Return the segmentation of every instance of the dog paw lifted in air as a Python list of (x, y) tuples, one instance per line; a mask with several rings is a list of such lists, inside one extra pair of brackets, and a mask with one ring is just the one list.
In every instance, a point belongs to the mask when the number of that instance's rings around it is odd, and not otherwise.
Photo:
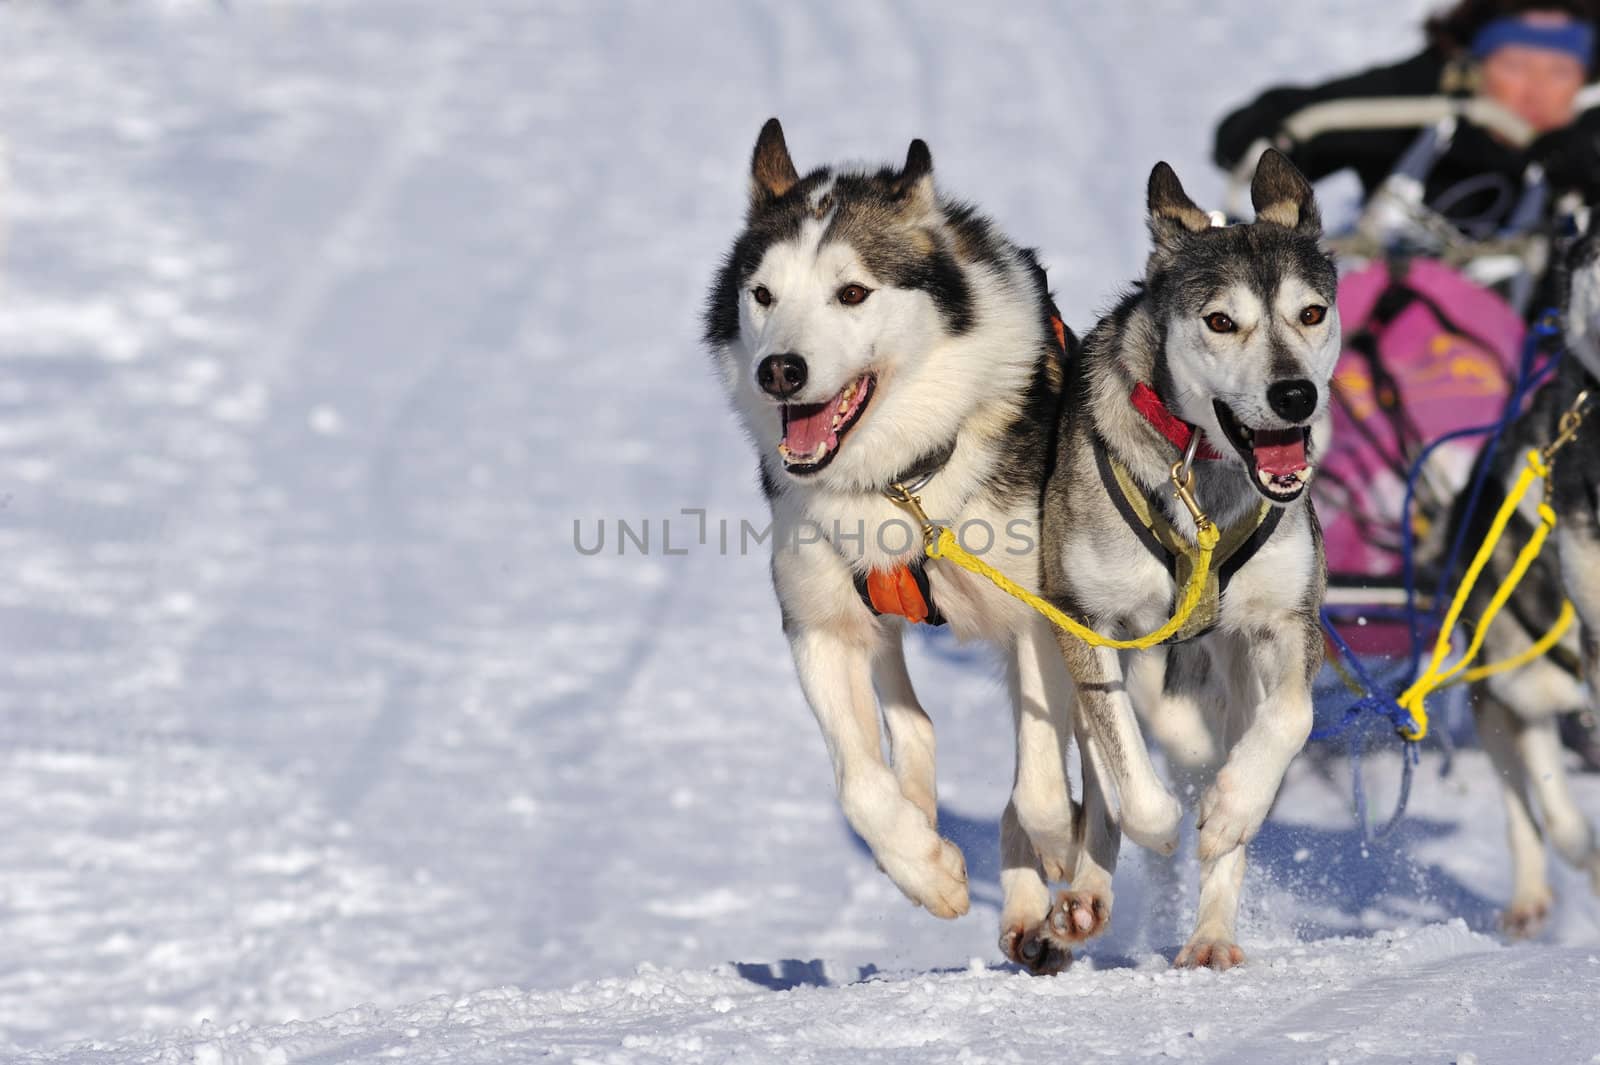
[(878, 856), (879, 865), (895, 884), (915, 904), (925, 908), (935, 917), (950, 919), (967, 914), (970, 905), (966, 867), (963, 853), (949, 841), (930, 833), (934, 841), (931, 848), (914, 857), (886, 853)]

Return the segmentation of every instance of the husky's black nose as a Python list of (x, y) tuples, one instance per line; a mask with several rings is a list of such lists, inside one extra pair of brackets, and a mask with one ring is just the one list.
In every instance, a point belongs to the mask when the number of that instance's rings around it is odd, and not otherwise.
[(1294, 379), (1274, 383), (1268, 387), (1267, 396), (1272, 409), (1286, 421), (1297, 423), (1305, 421), (1315, 411), (1318, 397), (1316, 385), (1308, 379)]
[(762, 360), (757, 369), (757, 380), (760, 388), (774, 398), (785, 399), (799, 391), (807, 381), (807, 369), (805, 361), (801, 356), (791, 353), (770, 355)]

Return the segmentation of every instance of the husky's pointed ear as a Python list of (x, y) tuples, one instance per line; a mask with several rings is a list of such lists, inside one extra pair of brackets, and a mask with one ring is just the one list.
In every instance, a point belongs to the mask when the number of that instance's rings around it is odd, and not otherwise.
[(1205, 230), (1211, 226), (1211, 218), (1188, 197), (1172, 167), (1164, 161), (1157, 163), (1150, 175), (1147, 192), (1150, 231), (1158, 246), (1163, 249), (1169, 247), (1186, 234)]
[(1321, 222), (1312, 187), (1289, 159), (1277, 150), (1269, 148), (1260, 157), (1251, 186), (1251, 197), (1258, 222), (1270, 222), (1316, 236), (1321, 235)]
[(935, 192), (933, 182), (931, 153), (925, 141), (919, 138), (910, 143), (904, 165), (894, 180), (896, 193), (906, 201), (908, 209), (914, 212), (923, 212), (931, 209), (935, 202)]
[(761, 129), (752, 157), (751, 172), (751, 207), (755, 208), (782, 197), (800, 180), (790, 156), (779, 120), (774, 116), (768, 120)]

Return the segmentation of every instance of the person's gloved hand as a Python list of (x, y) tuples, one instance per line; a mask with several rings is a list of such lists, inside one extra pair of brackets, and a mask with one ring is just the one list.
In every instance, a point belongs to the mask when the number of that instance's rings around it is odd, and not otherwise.
[(1600, 125), (1592, 121), (1576, 123), (1542, 135), (1528, 149), (1528, 160), (1539, 162), (1544, 168), (1550, 188), (1557, 192), (1579, 190), (1588, 201), (1600, 197)]

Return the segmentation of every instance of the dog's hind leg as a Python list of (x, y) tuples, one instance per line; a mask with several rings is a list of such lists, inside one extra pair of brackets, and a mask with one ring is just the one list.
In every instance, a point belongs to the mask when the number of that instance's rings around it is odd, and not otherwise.
[(1067, 880), (1077, 863), (1078, 840), (1066, 764), (1073, 728), (1073, 686), (1046, 621), (1035, 617), (1019, 632), (1007, 670), (1016, 734), (1016, 764), (1011, 804), (1038, 857), (1048, 880)]
[(1078, 859), (1075, 809), (1066, 772), (1066, 757), (1072, 730), (1072, 685), (1046, 624), (1037, 618), (1019, 633), (1008, 666), (1008, 685), (1012, 699), (1016, 752), (1013, 789), (1001, 822), (1003, 904), (1000, 947), (1009, 958), (1036, 973), (1057, 972), (1071, 962), (1070, 948), (1050, 934), (1051, 901), (1046, 881), (1067, 879)]
[(881, 868), (908, 897), (936, 916), (950, 918), (964, 914), (969, 906), (965, 861), (958, 848), (935, 833), (922, 809), (903, 795), (895, 775), (883, 759), (878, 709), (872, 685), (869, 646), (821, 626), (792, 625), (789, 635), (801, 685), (821, 729), (833, 763), (840, 802), (847, 821), (868, 845)]
[[(1600, 524), (1592, 506), (1563, 519), (1567, 527), (1559, 534), (1558, 553), (1563, 585), (1581, 620), (1578, 643), (1586, 682), (1580, 698), (1568, 700), (1561, 709), (1594, 708), (1596, 696), (1600, 691)], [(1600, 853), (1596, 852), (1594, 831), (1574, 802), (1564, 767), (1555, 724), (1552, 718), (1547, 730), (1528, 740), (1532, 748), (1525, 748), (1530, 770), (1534, 771), (1538, 796), (1552, 842), (1565, 860), (1588, 873), (1592, 891), (1600, 895)]]
[(1574, 799), (1564, 764), (1556, 719), (1552, 716), (1544, 716), (1534, 721), (1525, 721), (1517, 739), (1518, 750), (1527, 769), (1543, 818), (1545, 830), (1556, 850), (1566, 862), (1588, 875), (1592, 890), (1600, 894), (1600, 852), (1596, 848), (1595, 831)]
[(1524, 725), (1509, 708), (1485, 688), (1481, 687), (1474, 692), (1473, 704), (1479, 737), (1499, 778), (1507, 813), (1507, 831), (1512, 863), (1513, 887), (1510, 905), (1502, 916), (1502, 925), (1510, 936), (1525, 937), (1536, 932), (1548, 916), (1552, 898), (1547, 876), (1544, 842), (1530, 805), (1528, 770), (1519, 749), (1518, 736)]
[(1225, 686), (1220, 683), (1203, 640), (1155, 649), (1138, 655), (1127, 668), (1130, 696), (1146, 732), (1159, 746), (1180, 794), (1192, 800), (1221, 764), (1223, 739), (1209, 709), (1227, 700)]
[(1080, 732), (1086, 732), (1093, 742), (1084, 749), (1085, 757), (1092, 760), (1102, 787), (1116, 786), (1121, 830), (1138, 844), (1162, 854), (1171, 854), (1176, 848), (1183, 809), (1162, 783), (1152, 762), (1124, 684), (1120, 661), (1115, 650), (1091, 647), (1066, 632), (1055, 633), (1076, 689)]
[[(1572, 675), (1545, 659), (1490, 679), (1485, 685), (1511, 725), (1501, 730), (1510, 736), (1515, 748), (1511, 758), (1520, 764), (1542, 814), (1544, 831), (1559, 854), (1569, 863), (1588, 874), (1593, 889), (1600, 894), (1600, 856), (1592, 826), (1574, 800), (1564, 764), (1557, 723), (1558, 714), (1584, 705), (1588, 694)], [(1485, 712), (1496, 713), (1486, 705)], [(1545, 886), (1543, 896), (1550, 894)]]
[(924, 812), (930, 827), (937, 828), (936, 747), (933, 723), (916, 696), (905, 662), (902, 625), (891, 625), (873, 662), (873, 677), (889, 739), (892, 766), (902, 794)]
[(1060, 971), (1072, 962), (1072, 952), (1055, 942), (1049, 931), (1051, 900), (1043, 870), (1031, 840), (1019, 821), (1014, 801), (1007, 804), (1000, 823), (1001, 863), (1000, 880), (1004, 898), (1000, 921), (999, 948), (1009, 959), (1036, 974), (1044, 975)]
[[(1221, 763), (1225, 740), (1215, 707), (1227, 704), (1228, 692), (1221, 670), (1214, 667), (1206, 640), (1197, 640), (1155, 649), (1133, 657), (1126, 667), (1130, 695), (1147, 735), (1158, 745), (1177, 793), (1185, 804), (1193, 807)], [(1156, 919), (1175, 928), (1183, 924), (1189, 863), (1175, 855), (1152, 865), (1146, 895), (1151, 901), (1150, 912)]]
[[(1084, 791), (1078, 822), (1079, 847), (1077, 864), (1072, 874), (1070, 890), (1058, 892), (1049, 920), (1053, 939), (1065, 949), (1098, 935), (1110, 925), (1113, 901), (1112, 883), (1121, 841), (1121, 832), (1109, 803), (1105, 785), (1099, 778), (1095, 768), (1096, 759), (1090, 750), (1083, 750), (1082, 765)], [(1080, 737), (1080, 748), (1092, 747), (1094, 740), (1086, 735)]]

